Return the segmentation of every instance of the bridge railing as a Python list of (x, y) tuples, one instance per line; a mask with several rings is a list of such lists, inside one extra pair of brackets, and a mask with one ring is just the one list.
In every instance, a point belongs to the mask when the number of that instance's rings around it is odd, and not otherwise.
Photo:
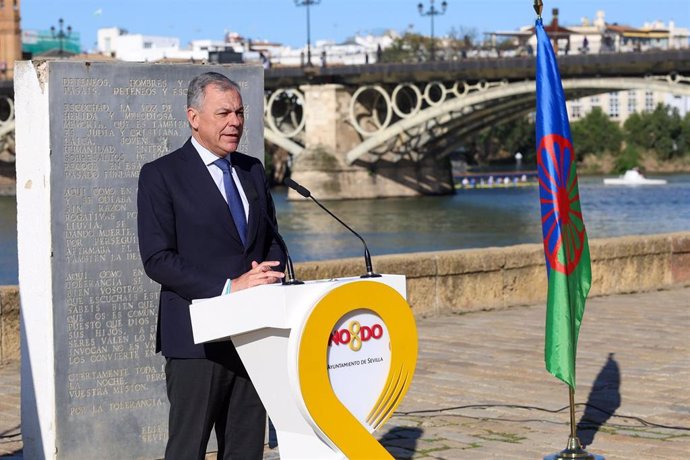
[(8, 95), (0, 95), (0, 161), (13, 162), (16, 155), (15, 150), (14, 136), (15, 126), (15, 122), (14, 103), (12, 98)]

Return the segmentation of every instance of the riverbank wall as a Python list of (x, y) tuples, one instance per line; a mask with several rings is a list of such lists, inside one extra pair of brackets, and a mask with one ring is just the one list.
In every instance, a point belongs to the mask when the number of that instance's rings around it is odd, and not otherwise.
[[(406, 274), (408, 299), (417, 317), (432, 316), (452, 313), (459, 314), (474, 311), (545, 303), (547, 286), (543, 248), (538, 243), (507, 247), (389, 255), (374, 258), (374, 268), (378, 273)], [(690, 285), (690, 232), (624, 237), (591, 240), (592, 286), (590, 297), (624, 293), (642, 292)], [(17, 286), (1, 286), (0, 291), (0, 363), (19, 360), (19, 298)], [(296, 274), (303, 280), (345, 277), (365, 272), (362, 257), (335, 260), (299, 263), (295, 267)]]

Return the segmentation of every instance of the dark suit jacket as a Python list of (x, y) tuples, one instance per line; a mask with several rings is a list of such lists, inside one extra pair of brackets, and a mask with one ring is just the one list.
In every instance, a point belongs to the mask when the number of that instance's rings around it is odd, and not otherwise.
[(278, 260), (282, 265), (275, 270), (283, 270), (285, 256), (266, 220), (268, 215), (277, 226), (273, 203), (261, 163), (256, 159), (238, 152), (231, 153), (231, 160), (238, 174), (249, 203), (247, 247), (243, 246), (227, 205), (190, 139), (181, 148), (141, 167), (138, 186), (138, 232), (140, 253), (147, 276), (161, 285), (159, 307), (156, 351), (162, 351), (163, 356), (177, 358), (204, 358), (215, 359), (234, 352), (231, 342), (194, 345), (189, 310), (190, 300), (218, 296), (228, 278), (233, 279), (250, 270), (252, 261)]

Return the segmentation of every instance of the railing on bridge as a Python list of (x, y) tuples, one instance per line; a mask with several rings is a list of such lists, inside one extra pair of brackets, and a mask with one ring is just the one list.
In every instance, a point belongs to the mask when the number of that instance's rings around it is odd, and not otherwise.
[[(414, 65), (387, 65), (355, 66), (305, 71), (301, 69), (276, 70), (266, 74), (267, 87), (276, 75), (307, 78), (304, 85), (269, 89), (266, 104), (266, 139), (297, 157), (310, 145), (305, 113), (312, 112), (313, 120), (322, 123), (314, 113), (326, 118), (340, 117), (342, 130), (354, 130), (358, 142), (337, 144), (343, 151), (334, 152), (350, 166), (356, 163), (373, 164), (378, 162), (395, 163), (402, 160), (418, 161), (430, 155), (441, 158), (450, 154), (462, 144), (466, 136), (490, 126), (519, 118), (535, 109), (535, 84), (533, 79), (502, 78), (498, 80), (474, 79), (453, 71), (463, 66), (477, 66), (478, 62), (456, 63), (445, 62)], [(564, 56), (565, 65), (561, 64), (564, 89), (569, 100), (597, 94), (625, 90), (639, 90), (669, 93), (690, 96), (690, 50), (670, 52)], [(530, 59), (513, 58), (502, 61), (484, 61), (487, 72), (498, 69), (525, 69), (525, 75), (533, 75), (534, 62)], [(316, 97), (311, 100), (317, 103), (308, 108), (307, 91), (316, 92), (329, 86), (344, 97), (329, 95), (330, 100), (338, 99), (341, 107), (346, 96), (349, 100), (347, 109), (335, 114), (337, 106), (322, 106), (323, 98)], [(420, 80), (418, 76), (431, 71), (437, 72), (438, 79)], [(604, 70), (607, 75), (586, 76)], [(375, 83), (365, 83), (375, 76), (380, 80)], [(400, 77), (410, 76), (410, 80), (394, 79), (396, 75)], [(350, 83), (332, 84), (336, 80)], [(609, 64), (604, 66), (604, 56)]]
[[(321, 84), (332, 83), (348, 85), (387, 84), (396, 84), (402, 82), (425, 82), (437, 80), (444, 81), (463, 79), (468, 81), (497, 80), (516, 81), (535, 78), (535, 66), (534, 57), (513, 57), (509, 58), (486, 58), (431, 62), (415, 64), (380, 63), (363, 65), (302, 68), (272, 68), (265, 72), (265, 86), (269, 91), (282, 87), (295, 87), (306, 84)], [(690, 72), (690, 49), (675, 50), (559, 56), (559, 68), (563, 78), (615, 77), (654, 75), (675, 73), (686, 74)]]
[(13, 163), (16, 157), (15, 146), (15, 140), (14, 131), (15, 127), (14, 114), (14, 104), (13, 99), (10, 95), (0, 94), (0, 162)]

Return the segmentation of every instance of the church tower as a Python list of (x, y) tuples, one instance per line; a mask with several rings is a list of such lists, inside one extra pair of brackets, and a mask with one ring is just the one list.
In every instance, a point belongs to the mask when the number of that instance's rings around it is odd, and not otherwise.
[(0, 80), (12, 79), (14, 75), (13, 73), (15, 60), (20, 60), (22, 56), (21, 45), (20, 12), (20, 0), (0, 0)]

